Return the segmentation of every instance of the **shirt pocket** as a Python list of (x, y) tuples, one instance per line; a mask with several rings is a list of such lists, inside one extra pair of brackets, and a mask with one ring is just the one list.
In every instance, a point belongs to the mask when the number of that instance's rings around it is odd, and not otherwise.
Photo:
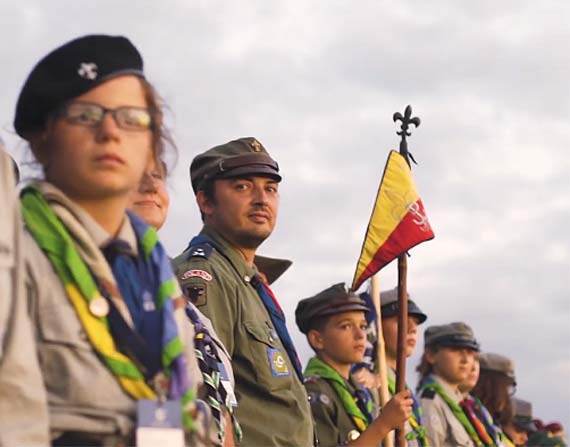
[(295, 374), (288, 358), (288, 354), (282, 345), (275, 330), (270, 326), (268, 322), (261, 322), (245, 321), (244, 326), (249, 337), (249, 343), (254, 370), (257, 382), (265, 388), (271, 391), (290, 389), (292, 385), (292, 374)]

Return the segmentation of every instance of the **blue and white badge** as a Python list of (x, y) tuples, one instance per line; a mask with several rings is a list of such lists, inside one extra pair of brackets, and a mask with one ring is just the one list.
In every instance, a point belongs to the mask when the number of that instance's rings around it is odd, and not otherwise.
[(288, 376), (291, 374), (288, 368), (286, 360), (283, 353), (280, 349), (270, 348), (268, 347), (266, 350), (271, 371), (273, 377), (283, 377)]
[(182, 422), (182, 409), (180, 400), (168, 400), (164, 401), (154, 400), (139, 400), (137, 403), (137, 420), (136, 443), (137, 447), (155, 447), (158, 445), (164, 445), (176, 447), (184, 447), (184, 434)]

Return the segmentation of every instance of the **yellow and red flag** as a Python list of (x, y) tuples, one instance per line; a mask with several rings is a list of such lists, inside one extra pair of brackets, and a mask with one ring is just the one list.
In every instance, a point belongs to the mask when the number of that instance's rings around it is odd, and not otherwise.
[(435, 238), (411, 174), (411, 170), (404, 157), (395, 151), (391, 151), (388, 158), (364, 241), (352, 284), (352, 290), (356, 291), (365, 280), (369, 278), (390, 262), (421, 242)]

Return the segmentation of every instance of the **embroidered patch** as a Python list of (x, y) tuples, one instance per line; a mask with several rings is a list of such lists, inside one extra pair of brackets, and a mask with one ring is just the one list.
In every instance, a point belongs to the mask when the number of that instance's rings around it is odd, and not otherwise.
[(202, 270), (189, 270), (185, 272), (181, 276), (180, 280), (184, 280), (188, 279), (192, 277), (199, 277), (207, 281), (211, 281), (212, 280), (212, 276), (207, 272)]
[(289, 370), (283, 353), (280, 349), (268, 348), (266, 350), (271, 371), (273, 377), (281, 377), (288, 376), (291, 374)]
[(196, 306), (202, 306), (206, 304), (207, 300), (207, 292), (205, 284), (191, 284), (184, 287), (184, 293), (187, 298)]

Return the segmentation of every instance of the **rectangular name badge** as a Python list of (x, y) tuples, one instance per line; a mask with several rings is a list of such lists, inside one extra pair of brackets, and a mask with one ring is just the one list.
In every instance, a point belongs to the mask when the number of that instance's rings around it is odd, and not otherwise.
[(184, 447), (184, 433), (182, 423), (182, 415), (181, 402), (178, 400), (168, 400), (164, 401), (152, 400), (139, 400), (137, 403), (137, 422), (136, 443), (137, 447), (155, 447), (160, 445), (176, 447)]

